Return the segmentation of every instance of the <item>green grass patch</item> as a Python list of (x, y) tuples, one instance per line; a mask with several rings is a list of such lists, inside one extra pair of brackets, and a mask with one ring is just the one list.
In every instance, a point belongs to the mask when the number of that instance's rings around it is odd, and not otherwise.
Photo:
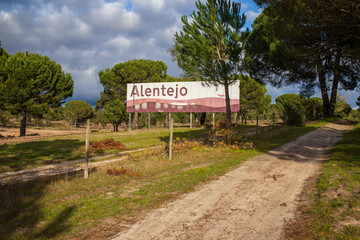
[[(78, 176), (66, 176), (56, 180), (44, 179), (17, 185), (0, 187), (0, 236), (5, 239), (67, 239), (78, 238), (103, 239), (112, 236), (121, 230), (121, 225), (125, 222), (131, 223), (151, 209), (157, 208), (167, 202), (175, 199), (184, 193), (193, 191), (195, 187), (217, 178), (237, 167), (246, 160), (292, 140), (317, 127), (283, 127), (261, 134), (258, 140), (258, 148), (254, 150), (234, 150), (226, 147), (216, 148), (205, 147), (174, 154), (174, 159), (170, 162), (166, 156), (158, 155), (143, 156), (130, 159), (98, 169), (90, 174), (90, 178), (86, 180)], [(114, 176), (107, 174), (107, 168), (122, 167), (136, 171), (140, 175), (132, 177), (127, 175)], [(189, 138), (189, 133), (184, 130), (177, 136)], [(159, 142), (163, 141), (158, 137), (154, 137)], [(138, 134), (144, 137), (145, 131)], [(199, 135), (203, 130), (198, 130)], [(123, 133), (129, 137), (131, 135)], [(155, 133), (149, 132), (150, 135)]]
[[(175, 156), (172, 162), (165, 158), (151, 157), (134, 162), (130, 161), (123, 162), (122, 166), (135, 168), (141, 173), (139, 177), (132, 178), (127, 176), (111, 176), (106, 173), (106, 169), (100, 169), (91, 175), (87, 181), (81, 178), (75, 178), (71, 180), (46, 181), (2, 188), (0, 202), (4, 207), (0, 212), (0, 235), (7, 239), (20, 239), (55, 238), (59, 239), (86, 236), (86, 229), (91, 228), (101, 229), (104, 219), (113, 218), (113, 225), (118, 224), (123, 221), (129, 221), (145, 211), (159, 206), (165, 202), (176, 198), (180, 195), (193, 190), (198, 184), (203, 183), (222, 175), (248, 158), (257, 155), (259, 151), (231, 151), (224, 149), (216, 149), (209, 151), (191, 151)], [(103, 237), (117, 233), (109, 229)]]
[(349, 132), (335, 147), (331, 155), (330, 160), (323, 165), (323, 171), (316, 185), (316, 189), (313, 195), (314, 203), (310, 212), (310, 216), (313, 220), (311, 224), (312, 226), (312, 234), (315, 239), (360, 239), (360, 124), (358, 124), (355, 129)]
[[(84, 157), (83, 149), (85, 144), (85, 135), (78, 134), (76, 135), (58, 136), (48, 138), (38, 141), (0, 145), (0, 173), (20, 170), (37, 167), (56, 162), (63, 162), (78, 159)], [(168, 142), (169, 134), (169, 129), (162, 129), (142, 130), (137, 130), (129, 132), (92, 133), (90, 136), (90, 142), (103, 140), (108, 138), (112, 138), (126, 145), (127, 149), (135, 149), (164, 144)], [(209, 132), (209, 129), (199, 128), (190, 129), (188, 128), (178, 128), (174, 130), (174, 137), (193, 139)], [(107, 150), (104, 154), (118, 153), (118, 150)]]

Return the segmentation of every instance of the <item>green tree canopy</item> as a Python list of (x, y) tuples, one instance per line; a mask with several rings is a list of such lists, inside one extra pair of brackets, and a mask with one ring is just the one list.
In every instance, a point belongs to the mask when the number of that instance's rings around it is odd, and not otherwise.
[(179, 67), (183, 69), (186, 76), (194, 80), (199, 80), (204, 81), (208, 84), (217, 86), (222, 84), (225, 88), (226, 110), (226, 124), (229, 129), (231, 122), (231, 118), (230, 101), (228, 88), (233, 82), (231, 76), (239, 73), (241, 69), (242, 48), (241, 39), (241, 30), (245, 23), (246, 18), (244, 14), (240, 14), (241, 4), (227, 0), (208, 0), (204, 3), (197, 1), (196, 5), (197, 10), (190, 15), (192, 21), (189, 21), (187, 16), (183, 16), (181, 19), (184, 25), (181, 32), (175, 34), (174, 44), (170, 51), (172, 55), (177, 61)]
[[(265, 8), (261, 15), (254, 21), (253, 30), (246, 43), (247, 56), (246, 61), (250, 75), (257, 79), (261, 79), (277, 87), (289, 84), (299, 84), (303, 91), (308, 93), (315, 87), (320, 87), (323, 103), (323, 111), (325, 116), (334, 115), (337, 91), (339, 86), (346, 90), (352, 90), (357, 86), (360, 80), (359, 63), (359, 56), (353, 53), (358, 52), (359, 46), (360, 18), (356, 16), (357, 8), (354, 0), (345, 1), (341, 0), (331, 1), (321, 0), (317, 1), (311, 0), (286, 0), (282, 1), (268, 0), (257, 0), (260, 5)], [(348, 11), (356, 15), (343, 14)], [(327, 90), (331, 90), (330, 97)]]
[(337, 101), (335, 109), (335, 115), (343, 117), (343, 118), (348, 116), (350, 113), (352, 109), (350, 105), (346, 102), (346, 98), (345, 98), (339, 94), (337, 96)]
[[(310, 24), (318, 32), (322, 32), (325, 40), (329, 43), (345, 46), (348, 54), (352, 54), (356, 58), (360, 59), (360, 34), (359, 27), (360, 19), (359, 0), (302, 0), (296, 1), (282, 1), (288, 4), (295, 5), (295, 7), (301, 6), (300, 10), (302, 14), (300, 14), (296, 17)], [(278, 5), (277, 0), (254, 0), (260, 7), (265, 8)], [(293, 13), (292, 11), (289, 15)]]
[(5, 108), (9, 110), (14, 114), (21, 114), (22, 117), (20, 131), (20, 136), (25, 136), (26, 132), (26, 118), (28, 114), (37, 114), (47, 108), (60, 106), (63, 101), (68, 97), (72, 96), (73, 88), (73, 81), (71, 75), (63, 71), (60, 65), (46, 57), (38, 54), (25, 52), (27, 53), (18, 52), (14, 55), (8, 57), (1, 67), (5, 76), (5, 80), (3, 82), (3, 88), (0, 94), (0, 98), (5, 102)]
[(5, 108), (5, 100), (3, 94), (1, 94), (4, 90), (4, 84), (7, 76), (5, 72), (5, 63), (9, 55), (6, 51), (6, 50), (1, 47), (1, 40), (0, 42), (0, 110), (4, 110)]
[(144, 59), (138, 60), (134, 59), (126, 62), (116, 64), (112, 68), (108, 68), (99, 72), (100, 83), (104, 86), (104, 90), (101, 94), (101, 98), (97, 102), (97, 107), (100, 108), (104, 106), (109, 100), (119, 99), (124, 102), (126, 101), (126, 92), (128, 83), (151, 82), (160, 82), (167, 78), (166, 71), (167, 73), (167, 67), (165, 63), (161, 61), (145, 60)]
[(118, 128), (121, 123), (127, 119), (126, 108), (125, 103), (124, 105), (120, 99), (114, 99), (116, 100), (107, 103), (104, 107), (103, 113), (107, 119), (111, 122), (112, 122), (114, 131), (118, 131)]
[[(101, 94), (101, 98), (96, 103), (96, 109), (102, 109), (106, 105), (108, 105), (108, 110), (113, 109), (113, 107), (118, 106), (120, 100), (124, 105), (126, 101), (126, 92), (128, 83), (162, 82), (165, 81), (174, 81), (175, 79), (167, 75), (167, 67), (165, 63), (161, 61), (146, 60), (143, 59), (139, 60), (132, 60), (114, 65), (111, 69), (108, 68), (99, 72), (100, 83), (104, 86), (104, 90)], [(114, 114), (118, 114), (115, 118), (115, 116), (110, 117), (115, 121), (112, 122), (114, 126), (118, 125), (119, 121), (115, 119), (123, 119), (123, 113), (118, 111), (110, 111)], [(137, 116), (136, 115), (133, 122), (136, 126)]]
[(283, 108), (283, 115), (282, 117), (287, 124), (294, 125), (303, 125), (305, 122), (306, 118), (305, 114), (305, 110), (302, 103), (303, 97), (297, 94), (285, 94), (280, 96), (275, 99), (276, 103), (281, 105)]
[(312, 97), (314, 98), (307, 99), (303, 98), (302, 100), (302, 104), (304, 108), (305, 114), (307, 120), (312, 121), (320, 119), (323, 115), (323, 111), (322, 110), (323, 108), (323, 104), (322, 99), (317, 97)]
[(77, 127), (79, 122), (82, 122), (89, 118), (91, 118), (93, 114), (93, 110), (90, 104), (84, 101), (80, 100), (74, 100), (67, 103), (66, 104), (64, 110), (64, 115), (67, 120), (71, 123), (72, 123)]
[(271, 102), (271, 96), (266, 94), (267, 91), (265, 85), (256, 81), (248, 76), (242, 75), (240, 78), (240, 113), (245, 120), (250, 112), (251, 111), (255, 111), (257, 115), (262, 114), (269, 106)]

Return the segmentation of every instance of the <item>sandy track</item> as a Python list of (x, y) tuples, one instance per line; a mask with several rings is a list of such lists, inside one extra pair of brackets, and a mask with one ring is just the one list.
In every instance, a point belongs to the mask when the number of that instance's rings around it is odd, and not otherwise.
[(27, 128), (26, 131), (26, 135), (28, 136), (20, 137), (19, 136), (19, 128), (10, 128), (0, 127), (0, 135), (1, 135), (6, 138), (4, 138), (0, 137), (0, 144), (18, 143), (35, 141), (42, 140), (48, 137), (63, 135), (78, 134), (85, 134), (86, 129), (81, 129), (81, 128), (74, 130), (63, 130), (43, 129), (39, 129)]
[(151, 212), (141, 221), (130, 227), (127, 231), (119, 233), (114, 239), (118, 240), (125, 239), (244, 239), (280, 239), (284, 223), (293, 217), (297, 202), (297, 196), (301, 191), (305, 180), (316, 172), (319, 168), (334, 144), (343, 137), (343, 135), (354, 126), (338, 123), (333, 123), (307, 134), (266, 154), (254, 158), (244, 163), (241, 167), (210, 183), (202, 186), (196, 191), (188, 194), (163, 208)]

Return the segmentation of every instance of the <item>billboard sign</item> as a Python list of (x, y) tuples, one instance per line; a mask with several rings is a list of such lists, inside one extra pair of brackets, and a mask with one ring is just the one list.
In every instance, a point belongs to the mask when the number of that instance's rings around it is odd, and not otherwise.
[[(127, 112), (226, 112), (225, 95), (225, 91), (224, 86), (207, 86), (200, 82), (160, 82), (156, 83), (139, 83), (127, 84)], [(232, 112), (239, 112), (239, 81), (237, 81), (229, 87), (230, 103)]]

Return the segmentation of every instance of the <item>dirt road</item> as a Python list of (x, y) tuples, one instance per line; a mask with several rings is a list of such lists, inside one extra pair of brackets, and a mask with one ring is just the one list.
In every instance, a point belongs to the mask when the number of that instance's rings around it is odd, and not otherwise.
[(26, 131), (26, 136), (22, 137), (19, 137), (19, 129), (17, 128), (12, 128), (0, 127), (0, 144), (18, 143), (34, 141), (43, 140), (44, 138), (61, 135), (80, 134), (85, 134), (85, 130), (84, 128), (80, 129), (81, 128), (74, 130), (67, 130), (45, 129), (39, 129), (27, 128)]
[(296, 140), (280, 147), (264, 155), (256, 157), (246, 162), (240, 167), (217, 180), (202, 186), (194, 192), (190, 193), (160, 209), (151, 212), (141, 221), (135, 224), (127, 231), (119, 233), (114, 239), (118, 240), (125, 239), (213, 239), (280, 239), (284, 223), (293, 217), (297, 202), (297, 195), (301, 192), (304, 181), (318, 171), (333, 145), (342, 138), (346, 131), (350, 130), (354, 126), (338, 123), (331, 123)]

